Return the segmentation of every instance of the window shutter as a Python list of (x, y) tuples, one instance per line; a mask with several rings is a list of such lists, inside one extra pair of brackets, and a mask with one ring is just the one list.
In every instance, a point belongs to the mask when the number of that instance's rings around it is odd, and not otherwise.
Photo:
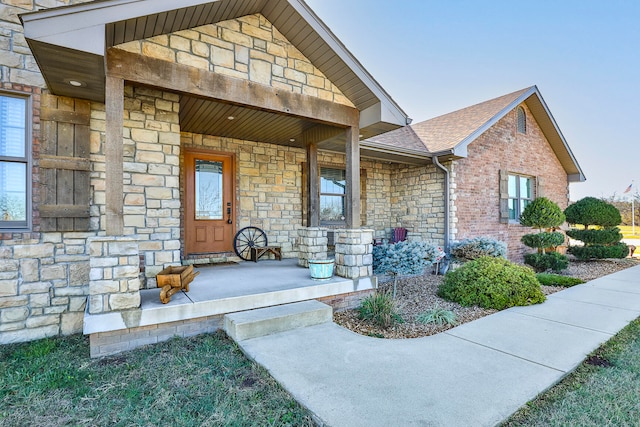
[(537, 176), (535, 179), (536, 191), (535, 196), (536, 198), (540, 197), (544, 197), (543, 177)]
[(500, 198), (499, 202), (500, 212), (500, 223), (509, 223), (509, 209), (508, 178), (509, 175), (507, 170), (499, 170), (499, 194)]
[(89, 157), (90, 153), (90, 102), (45, 94), (41, 97), (41, 129), (40, 180), (42, 199), (39, 209), (41, 220), (41, 231), (87, 231), (89, 227), (90, 165)]

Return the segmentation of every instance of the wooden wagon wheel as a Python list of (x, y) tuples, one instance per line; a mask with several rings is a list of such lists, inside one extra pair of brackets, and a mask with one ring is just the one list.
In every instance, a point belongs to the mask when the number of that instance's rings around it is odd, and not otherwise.
[(251, 226), (240, 229), (236, 234), (234, 238), (234, 249), (236, 254), (242, 259), (246, 261), (251, 260), (251, 248), (256, 247), (263, 247), (268, 246), (267, 236), (265, 232), (259, 228)]

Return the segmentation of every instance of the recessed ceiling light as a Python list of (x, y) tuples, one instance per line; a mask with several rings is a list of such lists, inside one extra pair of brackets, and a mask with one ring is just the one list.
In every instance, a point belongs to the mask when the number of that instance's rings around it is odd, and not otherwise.
[(293, 142), (297, 141), (294, 139), (296, 138), (292, 138), (288, 141)]
[(233, 120), (236, 118), (234, 116), (230, 116), (229, 115), (228, 120)]
[(72, 79), (68, 79), (67, 78), (66, 83), (74, 87), (85, 87), (87, 86), (85, 82), (78, 80)]

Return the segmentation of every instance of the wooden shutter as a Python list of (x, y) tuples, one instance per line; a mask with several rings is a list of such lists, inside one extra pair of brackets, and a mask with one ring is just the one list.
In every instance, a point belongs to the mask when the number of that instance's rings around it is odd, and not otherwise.
[(87, 231), (89, 227), (90, 163), (89, 159), (90, 151), (90, 103), (87, 101), (44, 94), (41, 99), (41, 117), (40, 183), (42, 198), (39, 209), (41, 221), (41, 231)]
[(544, 197), (543, 177), (538, 176), (536, 177), (535, 178), (535, 185), (536, 187), (535, 198)]
[(499, 170), (499, 191), (500, 223), (509, 223), (509, 204), (508, 183), (508, 179), (509, 175), (507, 170)]

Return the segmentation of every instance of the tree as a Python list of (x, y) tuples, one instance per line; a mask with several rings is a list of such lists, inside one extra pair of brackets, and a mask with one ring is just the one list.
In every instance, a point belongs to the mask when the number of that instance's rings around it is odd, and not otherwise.
[(555, 231), (555, 228), (560, 226), (565, 220), (565, 215), (556, 203), (544, 197), (537, 198), (526, 206), (521, 215), (520, 221), (521, 225), (539, 229), (538, 233), (524, 235), (521, 240), (526, 246), (537, 249), (537, 254), (525, 254), (525, 263), (531, 266), (537, 271), (541, 272), (550, 269), (554, 271), (559, 271), (567, 268), (568, 264), (568, 260), (566, 256), (555, 252), (555, 247), (562, 245), (565, 239), (563, 233)]
[(620, 213), (616, 207), (602, 200), (591, 197), (586, 197), (571, 205), (565, 211), (566, 219), (570, 224), (581, 225), (585, 229), (574, 229), (567, 231), (567, 235), (572, 238), (583, 242), (583, 246), (570, 246), (567, 251), (582, 260), (613, 258), (623, 258), (627, 256), (628, 250), (626, 244), (622, 243), (622, 235), (617, 227), (621, 222)]

